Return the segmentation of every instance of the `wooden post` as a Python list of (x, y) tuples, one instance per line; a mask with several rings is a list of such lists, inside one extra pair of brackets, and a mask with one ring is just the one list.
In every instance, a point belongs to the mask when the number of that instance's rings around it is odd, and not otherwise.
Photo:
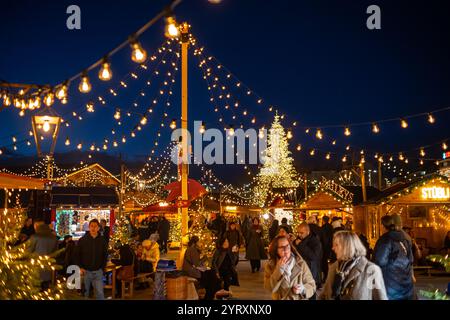
[(379, 190), (382, 190), (382, 162), (380, 161), (378, 161), (378, 186)]
[(366, 202), (367, 200), (366, 188), (365, 181), (365, 175), (364, 164), (362, 161), (360, 164), (361, 182), (363, 198), (363, 202)]

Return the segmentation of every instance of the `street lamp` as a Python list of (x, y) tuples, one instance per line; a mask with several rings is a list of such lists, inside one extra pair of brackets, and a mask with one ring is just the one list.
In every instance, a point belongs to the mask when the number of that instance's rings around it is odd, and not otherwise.
[[(32, 123), (33, 133), (37, 149), (38, 156), (43, 158), (44, 154), (42, 151), (40, 135), (42, 137), (44, 133), (47, 133), (51, 131), (52, 137), (52, 142), (47, 158), (48, 158), (47, 177), (48, 179), (52, 178), (53, 174), (52, 161), (57, 139), (59, 133), (61, 122), (61, 118), (52, 108), (47, 108), (40, 113), (32, 116)], [(53, 130), (51, 130), (53, 126)]]

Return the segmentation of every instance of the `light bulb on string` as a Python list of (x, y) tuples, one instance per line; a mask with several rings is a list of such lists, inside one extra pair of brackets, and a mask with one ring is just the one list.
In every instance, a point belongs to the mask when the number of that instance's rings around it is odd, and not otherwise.
[(130, 43), (132, 49), (131, 60), (137, 63), (143, 63), (147, 58), (147, 53), (146, 51), (136, 39), (132, 39)]
[(81, 93), (87, 93), (91, 91), (92, 87), (88, 76), (86, 71), (84, 71), (81, 76), (81, 80), (79, 85), (78, 88)]
[(5, 107), (6, 105), (6, 107), (11, 105), (11, 99), (9, 95), (7, 94), (5, 94), (3, 98), (3, 103)]
[(321, 140), (322, 138), (323, 140), (323, 135), (321, 129), (317, 129), (316, 134), (316, 138)]
[(315, 154), (315, 149), (312, 149), (310, 152), (310, 156), (314, 156)]
[(121, 118), (121, 114), (120, 109), (116, 109), (116, 111), (114, 115), (114, 117), (117, 121), (118, 120)]
[(143, 116), (140, 121), (140, 122), (142, 125), (146, 125), (148, 120), (147, 121), (147, 117), (145, 116)]
[(56, 97), (60, 100), (67, 97), (68, 86), (68, 82), (67, 81), (59, 87), (56, 92)]
[(375, 123), (373, 123), (372, 126), (372, 132), (376, 134), (378, 134), (380, 131), (379, 126)]
[(434, 124), (435, 123), (435, 119), (433, 115), (430, 113), (428, 115), (428, 121), (430, 124)]
[(327, 159), (325, 160), (330, 160), (331, 156), (331, 154), (329, 153), (327, 153), (325, 158)]
[(231, 136), (233, 136), (235, 133), (235, 131), (232, 125), (230, 125), (229, 129), (226, 131), (228, 131), (228, 135)]
[(206, 131), (205, 123), (202, 121), (201, 125), (199, 129), (199, 133), (202, 134)]
[(44, 99), (44, 104), (48, 107), (50, 107), (54, 102), (54, 94), (51, 92), (47, 93), (47, 94)]
[(350, 136), (351, 134), (350, 128), (349, 127), (345, 127), (344, 131), (344, 135), (346, 136)]
[(77, 145), (77, 149), (80, 150), (82, 149), (82, 143), (80, 143)]
[(95, 111), (94, 107), (94, 103), (93, 102), (89, 102), (86, 104), (86, 108), (87, 112), (93, 113)]
[(171, 124), (170, 122), (170, 127), (172, 130), (176, 129), (177, 124), (175, 119), (172, 119)]
[(167, 16), (166, 19), (165, 36), (169, 38), (173, 39), (178, 37), (180, 33), (175, 19), (173, 16)]
[(287, 133), (287, 139), (289, 139), (293, 138), (293, 135), (291, 130), (289, 129)]
[(103, 81), (107, 81), (111, 80), (112, 76), (112, 72), (110, 66), (110, 62), (109, 64), (108, 60), (106, 56), (103, 60), (101, 69), (99, 71), (99, 79)]
[(447, 142), (443, 142), (442, 144), (442, 148), (443, 150), (447, 150), (448, 148), (447, 144), (445, 143)]
[(420, 163), (421, 166), (422, 164), (423, 166), (424, 162), (421, 158)]
[(19, 113), (19, 116), (22, 117), (25, 115), (25, 112), (23, 108)]
[(70, 141), (68, 137), (67, 137), (65, 141), (65, 145), (68, 146), (70, 145)]
[(299, 143), (296, 148), (297, 151), (301, 151), (302, 149), (302, 147)]
[(261, 139), (263, 139), (265, 135), (264, 134), (265, 128), (263, 127), (259, 129), (259, 132), (258, 137)]
[(423, 157), (426, 155), (426, 154), (423, 148), (421, 148), (420, 151), (420, 156)]
[(401, 127), (405, 129), (408, 127), (408, 124), (406, 120), (405, 119), (401, 119)]

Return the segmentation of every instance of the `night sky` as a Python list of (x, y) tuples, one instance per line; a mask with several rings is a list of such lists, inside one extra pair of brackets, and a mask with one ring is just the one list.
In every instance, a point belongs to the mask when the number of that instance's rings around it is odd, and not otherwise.
[[(428, 125), (426, 116), (409, 120), (408, 130), (401, 129), (399, 121), (380, 124), (381, 134), (373, 135), (369, 125), (352, 128), (352, 136), (344, 137), (343, 128), (323, 129), (325, 137), (321, 142), (314, 138), (314, 130), (307, 136), (304, 127), (321, 127), (395, 118), (450, 107), (450, 7), (447, 1), (322, 1), (250, 1), (224, 0), (217, 6), (205, 0), (185, 0), (175, 11), (177, 21), (189, 21), (199, 45), (205, 47), (205, 55), (212, 55), (218, 59), (242, 81), (264, 99), (261, 105), (233, 85), (236, 81), (229, 82), (230, 91), (257, 120), (257, 128), (270, 124), (274, 113), (268, 112), (268, 105), (274, 105), (285, 118), (284, 125), (289, 128), (294, 120), (298, 122), (291, 145), (299, 169), (312, 160), (307, 155), (310, 148), (317, 148), (315, 164), (323, 162), (325, 152), (334, 152), (329, 167), (339, 168), (346, 144), (357, 150), (363, 149), (384, 152), (406, 151), (441, 142), (450, 137), (450, 112), (437, 113), (435, 125)], [(167, 1), (38, 1), (2, 1), (0, 25), (0, 79), (11, 82), (57, 84), (86, 68), (124, 40), (161, 10)], [(69, 128), (63, 127), (57, 146), (57, 152), (72, 151), (81, 140), (85, 149), (93, 142), (101, 146), (104, 138), (112, 140), (111, 129), (116, 126), (117, 141), (127, 134), (127, 143), (109, 153), (121, 153), (130, 160), (148, 155), (153, 147), (157, 131), (162, 133), (155, 153), (160, 153), (169, 140), (168, 120), (180, 117), (179, 76), (174, 86), (165, 128), (159, 128), (164, 105), (157, 105), (147, 124), (134, 140), (128, 135), (141, 116), (128, 117), (122, 112), (123, 125), (118, 127), (113, 117), (116, 108), (140, 113), (150, 106), (162, 80), (152, 80), (151, 88), (145, 88), (145, 80), (152, 74), (152, 67), (137, 80), (127, 80), (129, 86), (115, 97), (108, 93), (129, 72), (138, 66), (130, 60), (130, 48), (126, 47), (111, 58), (113, 79), (105, 84), (96, 80), (98, 69), (89, 72), (93, 89), (88, 95), (81, 95), (77, 90), (78, 80), (71, 84), (68, 105), (55, 104), (55, 110), (71, 123)], [(220, 125), (196, 59), (191, 54), (189, 70), (189, 120), (204, 120), (208, 127), (222, 128), (226, 124), (250, 126), (249, 118), (243, 117), (240, 107), (233, 111), (239, 117), (232, 121), (232, 111), (221, 108), (225, 123)], [(11, 135), (26, 139), (31, 126), (30, 117), (20, 118), (16, 109), (1, 111), (0, 146), (11, 148)], [(164, 40), (164, 23), (160, 21), (140, 37), (140, 41), (151, 55)], [(366, 8), (372, 4), (380, 5), (382, 13), (382, 29), (371, 31), (366, 28)], [(67, 30), (66, 25), (66, 8), (72, 4), (80, 5), (82, 30)], [(89, 100), (96, 100), (99, 94), (107, 100), (107, 105), (95, 104), (96, 113), (86, 113), (84, 106)], [(440, 158), (442, 153), (439, 144), (427, 151), (427, 158)], [(35, 153), (35, 147), (22, 144), (16, 153), (28, 155)], [(83, 121), (74, 121), (72, 111), (83, 111)], [(299, 154), (294, 147), (302, 143), (303, 151)], [(145, 89), (146, 97), (139, 97), (141, 86)], [(71, 141), (69, 148), (63, 144), (67, 136)], [(418, 149), (408, 156), (418, 158)], [(333, 138), (337, 140), (336, 146), (329, 145)], [(132, 107), (135, 100), (139, 101), (139, 107)]]

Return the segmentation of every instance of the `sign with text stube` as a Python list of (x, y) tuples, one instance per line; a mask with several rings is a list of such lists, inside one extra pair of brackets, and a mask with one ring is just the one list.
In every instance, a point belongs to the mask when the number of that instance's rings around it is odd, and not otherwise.
[(450, 198), (450, 187), (440, 187), (432, 186), (430, 187), (425, 187), (421, 188), (421, 195), (424, 200), (449, 200)]

